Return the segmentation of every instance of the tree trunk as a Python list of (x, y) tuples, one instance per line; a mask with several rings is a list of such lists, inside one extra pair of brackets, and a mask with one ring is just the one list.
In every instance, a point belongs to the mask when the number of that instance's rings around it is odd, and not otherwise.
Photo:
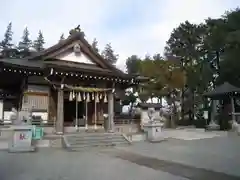
[(171, 128), (176, 128), (177, 114), (177, 110), (175, 100), (173, 103), (172, 117), (171, 120)]
[(181, 101), (181, 120), (184, 120), (184, 90), (186, 89), (182, 88)]

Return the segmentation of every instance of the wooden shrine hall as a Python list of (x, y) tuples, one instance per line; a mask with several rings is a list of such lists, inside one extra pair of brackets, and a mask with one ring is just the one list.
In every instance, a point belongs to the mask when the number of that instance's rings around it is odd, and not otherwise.
[(52, 121), (56, 133), (60, 134), (64, 133), (64, 127), (69, 126), (77, 129), (81, 127), (86, 129), (91, 128), (97, 129), (99, 126), (103, 127), (107, 130), (112, 130), (114, 122), (114, 100), (116, 96), (123, 93), (126, 88), (139, 84), (140, 79), (134, 76), (131, 76), (122, 72), (96, 52), (84, 38), (84, 33), (78, 28), (71, 30), (68, 38), (49, 48), (25, 58), (17, 59), (12, 59), (0, 58), (0, 72), (1, 76), (0, 81), (1, 96), (0, 105), (0, 118), (4, 121), (10, 121), (9, 114), (12, 108), (15, 108), (18, 112), (23, 111), (31, 111), (33, 119), (40, 118), (43, 124), (47, 124)]

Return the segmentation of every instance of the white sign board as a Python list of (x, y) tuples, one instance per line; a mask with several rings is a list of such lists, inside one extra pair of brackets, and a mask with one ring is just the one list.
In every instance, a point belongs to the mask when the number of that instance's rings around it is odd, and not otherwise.
[(35, 149), (32, 145), (32, 126), (27, 126), (27, 125), (25, 126), (12, 126), (11, 128), (13, 132), (12, 137), (9, 143), (9, 152), (25, 152), (34, 151)]
[(32, 135), (32, 131), (28, 130), (22, 130), (18, 131), (14, 131), (14, 135), (13, 144), (14, 147), (27, 147), (31, 146)]

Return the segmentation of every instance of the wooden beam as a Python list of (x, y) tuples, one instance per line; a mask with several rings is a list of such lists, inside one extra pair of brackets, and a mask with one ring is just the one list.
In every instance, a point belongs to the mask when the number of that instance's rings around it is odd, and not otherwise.
[(48, 96), (48, 93), (44, 92), (24, 92), (24, 94), (29, 95), (36, 96), (34, 95), (39, 96)]

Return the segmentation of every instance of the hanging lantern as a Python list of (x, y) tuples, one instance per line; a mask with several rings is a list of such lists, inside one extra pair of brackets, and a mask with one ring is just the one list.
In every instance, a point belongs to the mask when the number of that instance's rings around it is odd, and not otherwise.
[(104, 103), (108, 102), (107, 99), (107, 94), (105, 92), (104, 97)]
[(99, 94), (97, 92), (95, 95), (95, 99), (98, 104), (100, 102), (99, 98)]
[(77, 101), (80, 102), (82, 101), (81, 95), (80, 91), (78, 94)]
[(69, 101), (72, 101), (73, 100), (73, 96), (71, 91), (69, 94)]

